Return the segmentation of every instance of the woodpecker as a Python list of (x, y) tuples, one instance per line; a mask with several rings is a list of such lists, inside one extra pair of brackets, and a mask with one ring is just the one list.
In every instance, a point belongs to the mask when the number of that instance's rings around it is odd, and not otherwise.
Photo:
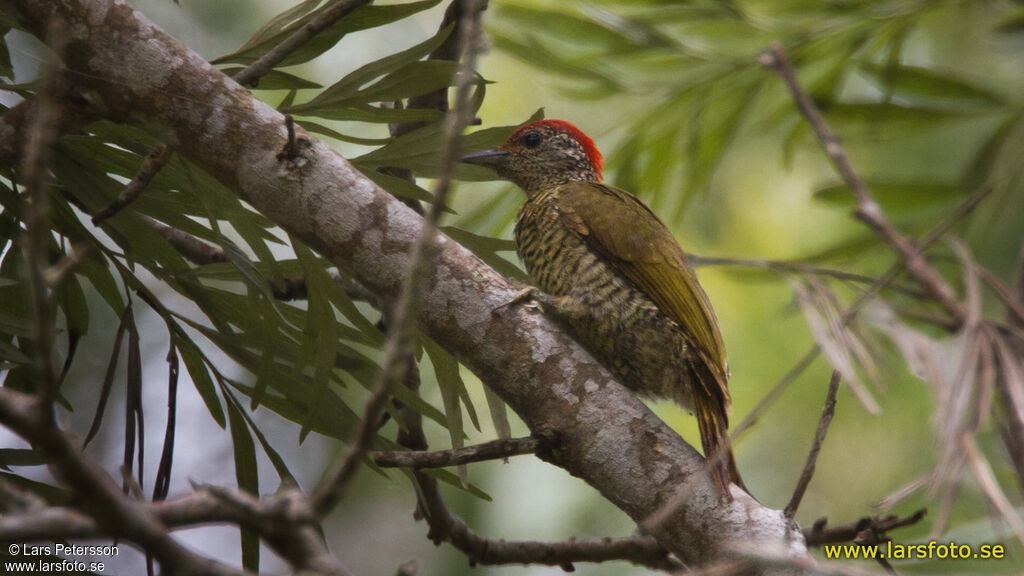
[(729, 390), (726, 353), (716, 316), (684, 253), (670, 231), (645, 204), (630, 192), (602, 183), (602, 157), (591, 139), (567, 121), (547, 119), (521, 126), (499, 147), (463, 156), (463, 162), (488, 167), (526, 192), (527, 200), (519, 212), (514, 233), (516, 250), (537, 288), (524, 292), (540, 303), (544, 311), (564, 323), (575, 338), (611, 370), (622, 383), (643, 396), (671, 399), (694, 413), (698, 421), (704, 453), (711, 463), (711, 473), (726, 499), (731, 501), (730, 480), (744, 489), (731, 448), (728, 433)]

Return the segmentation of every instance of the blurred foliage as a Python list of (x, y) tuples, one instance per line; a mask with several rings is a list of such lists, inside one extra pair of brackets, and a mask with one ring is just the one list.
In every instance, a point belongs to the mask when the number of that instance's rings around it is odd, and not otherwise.
[[(865, 411), (907, 428), (932, 422), (938, 455), (924, 458), (934, 469), (915, 467), (924, 480), (905, 492), (898, 511), (925, 504), (931, 507), (933, 536), (964, 521), (978, 529), (987, 499), (995, 523), (1007, 522), (1006, 534), (985, 530), (973, 533), (973, 542), (1004, 541), (1019, 559), (1021, 481), (999, 441), (1000, 411), (1014, 408), (997, 390), (1023, 391), (1021, 334), (1005, 301), (1017, 278), (1024, 221), (1024, 114), (1021, 22), (1024, 6), (1006, 1), (747, 1), (635, 2), (597, 1), (577, 4), (511, 0), (496, 6), (488, 23), (496, 47), (534, 69), (534, 84), (552, 83), (570, 104), (599, 111), (588, 123), (605, 129), (607, 179), (639, 194), (676, 230), (714, 231), (717, 244), (757, 246), (758, 232), (725, 221), (733, 213), (763, 225), (767, 217), (751, 219), (746, 213), (775, 204), (792, 208), (791, 220), (809, 216), (823, 219), (814, 236), (787, 248), (762, 238), (768, 259), (708, 259), (703, 265), (728, 265), (745, 298), (766, 302), (778, 300), (753, 280), (789, 280), (791, 311), (800, 311), (815, 345), (843, 378)], [(941, 242), (928, 253), (985, 329), (950, 332), (937, 308), (902, 274), (854, 320), (845, 320), (874, 279), (897, 259), (875, 233), (841, 217), (855, 209), (855, 199), (832, 169), (780, 78), (760, 63), (759, 56), (775, 41), (791, 56), (800, 80), (839, 137), (891, 221), (912, 239), (929, 231), (978, 190), (991, 190), (982, 207), (951, 230), (968, 244)], [(734, 366), (733, 390), (749, 379), (750, 357), (782, 352), (787, 359), (770, 364), (795, 364), (805, 346), (789, 334), (800, 327), (790, 323), (767, 330), (749, 313), (735, 326), (750, 336), (726, 336)], [(813, 173), (808, 207), (793, 208), (802, 201), (730, 189), (728, 182), (768, 186), (772, 194), (784, 193), (771, 179), (771, 164)], [(1007, 564), (929, 562), (899, 566), (909, 572), (977, 571), (1007, 573)], [(908, 372), (930, 384), (935, 409), (904, 407)], [(821, 399), (791, 399), (783, 414), (817, 414)], [(978, 440), (985, 457), (980, 462), (965, 454), (963, 443)], [(761, 374), (754, 397), (755, 404), (771, 384)], [(726, 315), (751, 308), (726, 298)], [(875, 458), (870, 466), (903, 470), (902, 465)], [(786, 223), (763, 228), (763, 235), (785, 234)], [(784, 333), (790, 346), (765, 342)], [(759, 455), (754, 461), (779, 466), (769, 455)], [(761, 450), (773, 450), (770, 438), (756, 443)], [(758, 431), (789, 443), (764, 425)], [(695, 204), (701, 216), (689, 218)]]
[[(896, 362), (912, 361), (900, 337), (932, 347), (933, 358), (963, 353), (956, 335), (950, 335), (909, 279), (899, 276), (870, 315), (845, 327), (837, 320), (895, 258), (879, 238), (854, 224), (837, 224), (854, 205), (847, 188), (834, 176), (779, 77), (759, 64), (758, 55), (774, 41), (790, 53), (801, 78), (893, 222), (911, 237), (926, 232), (982, 185), (993, 189), (982, 208), (953, 231), (967, 241), (965, 252), (941, 245), (929, 252), (953, 285), (967, 294), (976, 267), (991, 268), (995, 278), (1012, 278), (1024, 227), (1024, 98), (1024, 6), (1018, 2), (965, 0), (601, 1), (566, 3), (492, 0), (488, 21), (496, 53), (522, 60), (537, 82), (555, 84), (568, 104), (596, 112), (593, 121), (610, 125), (605, 153), (609, 181), (638, 193), (675, 230), (685, 229), (695, 205), (722, 206), (695, 227), (708, 234), (716, 219), (742, 212), (745, 224), (761, 206), (737, 206), (722, 192), (723, 180), (759, 184), (758, 165), (803, 168), (818, 180), (807, 184), (809, 201), (824, 224), (793, 254), (774, 247), (768, 230), (759, 238), (771, 255), (849, 274), (815, 274), (770, 266), (735, 265), (731, 284), (711, 296), (749, 313), (725, 330), (735, 370), (759, 375), (800, 357), (793, 347), (814, 341), (844, 374), (865, 407), (908, 436), (927, 425), (931, 412), (920, 394), (892, 392), (910, 380)], [(347, 442), (378, 370), (384, 339), (376, 310), (351, 298), (353, 283), (316, 253), (287, 235), (192, 163), (177, 154), (132, 206), (97, 226), (89, 218), (115, 199), (157, 140), (137, 128), (98, 122), (59, 140), (53, 170), (51, 262), (88, 247), (91, 253), (54, 293), (70, 357), (86, 334), (114, 334), (113, 327), (95, 325), (89, 305), (105, 307), (124, 320), (116, 335), (137, 333), (130, 310), (152, 309), (170, 334), (169, 372), (176, 373), (178, 359), (214, 421), (232, 437), (238, 486), (257, 493), (256, 451), (264, 452), (281, 479), (293, 477), (284, 459), (250, 416), (260, 405), (299, 425), (301, 439), (312, 433)], [(336, 78), (312, 78), (308, 67), (335, 45), (358, 42), (440, 4), (439, 0), (361, 6), (290, 57), (255, 88), (309, 131), (349, 145), (351, 162), (374, 182), (412, 204), (431, 200), (429, 179), (437, 175), (441, 112), (392, 104), (454, 85), (455, 64), (426, 58), (453, 32), (449, 25)], [(0, 368), (4, 385), (31, 391), (31, 334), (20, 245), (24, 196), (16, 168), (0, 171)], [(396, 399), (444, 429), (454, 447), (482, 430), (475, 383), (440, 346), (420, 336), (419, 372), (438, 390), (396, 389)], [(525, 280), (507, 237), (521, 198), (509, 192), (496, 199), (455, 202), (448, 233), (502, 273)], [(958, 476), (947, 481), (949, 537), (974, 543), (1005, 541), (1018, 559), (1024, 551), (987, 519), (987, 498), (974, 482)], [(323, 10), (327, 1), (304, 0), (275, 16), (230, 54), (214, 60), (229, 75), (253, 61)], [(804, 457), (781, 426), (756, 430), (772, 453), (750, 455), (747, 462), (766, 491), (787, 493), (772, 482), (790, 478), (778, 470)], [(985, 412), (977, 440), (1019, 517), (1020, 488)], [(218, 246), (224, 261), (193, 265), (153, 229), (154, 220)], [(907, 572), (1010, 571), (1005, 563), (933, 563), (905, 566)], [(14, 78), (6, 35), (0, 45), (0, 73), (8, 90), (29, 95), (33, 78)], [(481, 128), (466, 137), (465, 150), (497, 145), (514, 127)], [(998, 323), (1006, 312), (996, 289), (978, 295), (977, 312)], [(29, 450), (1, 449), (0, 469), (39, 464), (42, 457)], [(501, 401), (488, 392), (484, 398), (497, 435), (508, 436), (511, 427)], [(495, 85), (478, 76), (472, 105), (487, 121)], [(881, 469), (863, 483), (888, 494), (910, 479)], [(299, 275), (306, 281), (308, 300), (282, 301), (274, 292)], [(808, 421), (815, 419), (821, 403), (816, 393), (787, 399)], [(436, 471), (450, 486), (487, 498), (464, 474)], [(875, 421), (844, 413), (841, 417), (872, 425), (859, 433), (883, 443), (890, 432)], [(5, 473), (49, 500), (67, 498), (59, 489)], [(249, 568), (259, 563), (255, 540), (243, 534), (243, 559)], [(240, 376), (212, 360), (214, 347), (245, 369)], [(768, 388), (737, 393), (737, 404), (749, 408)], [(467, 182), (493, 179), (488, 172), (468, 167), (459, 174)], [(399, 123), (427, 123), (396, 138), (385, 127)], [(375, 448), (395, 449), (390, 426), (377, 438)], [(934, 504), (933, 495), (918, 492), (904, 506)], [(126, 429), (125, 463), (140, 458)], [(829, 478), (827, 462), (819, 466), (821, 481), (841, 485), (846, 478)], [(106, 380), (119, 368), (115, 343)], [(394, 176), (394, 168), (410, 170), (416, 182)], [(99, 424), (110, 384), (97, 403)], [(771, 204), (792, 207), (792, 199), (778, 198)], [(847, 459), (864, 456), (851, 447)]]

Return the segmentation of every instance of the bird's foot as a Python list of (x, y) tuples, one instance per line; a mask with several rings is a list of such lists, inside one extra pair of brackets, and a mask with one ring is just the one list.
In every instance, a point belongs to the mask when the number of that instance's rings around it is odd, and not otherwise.
[(506, 301), (492, 309), (492, 314), (499, 315), (506, 309), (518, 304), (529, 303), (534, 307), (538, 304), (543, 304), (551, 299), (551, 297), (535, 287), (527, 285), (518, 290)]

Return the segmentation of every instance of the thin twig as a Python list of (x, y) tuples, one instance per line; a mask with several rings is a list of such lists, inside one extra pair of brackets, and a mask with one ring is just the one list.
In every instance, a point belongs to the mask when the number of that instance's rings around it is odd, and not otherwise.
[[(763, 414), (782, 394), (789, 385), (807, 369), (821, 351), (816, 342), (777, 383), (732, 431), (732, 435), (734, 444), (757, 422)], [(922, 251), (928, 248), (936, 242), (954, 225), (973, 211), (994, 189), (990, 186), (982, 186), (973, 191), (969, 196), (940, 222), (921, 238), (918, 244)], [(889, 285), (897, 278), (904, 267), (903, 260), (895, 263), (854, 301), (842, 317), (842, 326), (848, 325), (859, 313), (884, 287)]]
[(117, 214), (121, 209), (135, 201), (146, 188), (159, 171), (170, 159), (174, 152), (172, 148), (163, 142), (153, 147), (141, 164), (135, 175), (124, 187), (115, 200), (92, 217), (92, 224), (97, 225)]
[[(764, 259), (746, 258), (706, 257), (692, 254), (688, 254), (688, 258), (693, 267), (716, 266), (745, 267), (815, 276), (823, 276), (856, 283), (871, 284), (877, 281), (875, 277), (829, 268), (813, 265), (805, 262), (795, 261), (783, 261)], [(921, 291), (902, 285), (894, 283), (887, 287), (893, 291), (916, 297), (921, 297)]]
[(88, 244), (83, 243), (74, 245), (71, 251), (63, 256), (55, 265), (45, 272), (45, 279), (46, 285), (53, 287), (61, 285), (68, 276), (75, 271), (80, 264), (92, 254), (93, 248)]
[(920, 509), (909, 516), (903, 517), (892, 515), (881, 517), (866, 517), (852, 523), (830, 527), (827, 526), (827, 520), (823, 518), (819, 520), (808, 530), (803, 533), (808, 547), (819, 547), (824, 545), (856, 541), (859, 535), (866, 531), (881, 535), (898, 528), (912, 525), (921, 521), (927, 513), (925, 509)]
[(299, 28), (284, 40), (244, 69), (235, 74), (232, 79), (244, 86), (255, 86), (258, 80), (270, 72), (290, 55), (325, 30), (360, 6), (369, 3), (370, 0), (340, 0), (323, 8), (321, 12)]
[(531, 454), (536, 451), (541, 442), (537, 437), (499, 439), (473, 446), (455, 449), (438, 451), (405, 451), (379, 452), (374, 455), (374, 462), (380, 467), (397, 467), (417, 469), (446, 467), (476, 462), (506, 458), (510, 456)]
[(436, 238), (438, 220), (445, 207), (459, 156), (459, 142), (470, 116), (467, 111), (471, 86), (474, 79), (477, 53), (481, 43), (480, 19), (484, 4), (475, 0), (464, 0), (466, 17), (461, 20), (459, 30), (462, 58), (462, 64), (457, 84), (455, 105), (446, 117), (441, 159), (441, 173), (435, 185), (433, 202), (424, 218), (420, 237), (410, 252), (408, 270), (390, 318), (388, 341), (385, 346), (384, 358), (379, 377), (364, 407), (362, 418), (355, 436), (343, 461), (311, 497), (317, 514), (325, 515), (337, 504), (345, 488), (357, 469), (377, 432), (377, 424), (395, 385), (403, 380), (409, 368), (407, 358), (412, 351), (414, 322), (421, 303), (423, 282), (433, 266), (438, 247)]
[(224, 576), (241, 574), (238, 570), (195, 555), (170, 538), (163, 525), (146, 505), (126, 497), (108, 475), (93, 462), (84, 458), (80, 447), (54, 425), (52, 419), (41, 410), (39, 399), (5, 388), (0, 388), (0, 422), (48, 456), (48, 460), (58, 479), (67, 484), (77, 494), (82, 495), (81, 504), (105, 533), (122, 537), (136, 543), (156, 557), (169, 573), (198, 573)]
[(1007, 306), (1007, 320), (1009, 324), (1024, 327), (1024, 300), (1019, 300), (1019, 298), (1024, 298), (1024, 294), (1020, 294), (1020, 286), (1017, 294), (1010, 288), (994, 273), (990, 270), (974, 260), (970, 260), (969, 263), (985, 283), (989, 285), (998, 298)]
[[(314, 533), (301, 536), (295, 535), (293, 525), (312, 526), (301, 493), (292, 488), (258, 499), (242, 491), (199, 485), (194, 493), (168, 500), (137, 504), (170, 529), (181, 529), (216, 523), (231, 523), (257, 531), (267, 543), (297, 568), (303, 566), (303, 560), (294, 557), (302, 550), (307, 550), (311, 558), (304, 563), (324, 566), (330, 556), (322, 537)], [(597, 562), (621, 560), (656, 569), (675, 570), (682, 566), (652, 539), (644, 537), (606, 538), (555, 542), (511, 541), (483, 538), (469, 530), (461, 520), (453, 517), (449, 520), (455, 524), (457, 546), (478, 564), (537, 564), (567, 566), (575, 562)], [(0, 493), (6, 496), (13, 490), (17, 500), (23, 500), (29, 505), (17, 513), (0, 515), (0, 541), (11, 541), (92, 539), (116, 536), (79, 509), (67, 507), (46, 507), (42, 501), (0, 480)], [(339, 575), (345, 572), (336, 566), (329, 570), (311, 571), (310, 573)], [(127, 540), (135, 541), (129, 534)]]
[(421, 503), (430, 528), (429, 538), (436, 543), (448, 542), (468, 556), (471, 564), (495, 565), (500, 564), (540, 564), (558, 566), (570, 571), (574, 562), (598, 562), (621, 560), (661, 570), (679, 570), (683, 566), (652, 538), (645, 536), (626, 538), (607, 538), (592, 540), (570, 540), (552, 543), (528, 541), (510, 542), (482, 537), (475, 533), (461, 520), (450, 513), (442, 498), (435, 479), (428, 476), (429, 481), (421, 483)]
[(54, 306), (49, 294), (46, 272), (50, 267), (48, 255), (50, 231), (49, 220), (50, 167), (53, 155), (52, 148), (58, 136), (62, 88), (61, 62), (66, 41), (63, 21), (53, 20), (46, 33), (52, 49), (42, 69), (42, 85), (37, 95), (38, 103), (28, 128), (27, 147), (23, 158), (22, 175), (26, 183), (29, 201), (26, 208), (23, 249), (26, 266), (26, 278), (34, 320), (33, 324), (34, 380), (41, 401), (38, 405), (47, 418), (52, 418), (52, 404), (58, 396), (58, 384), (53, 357), (54, 327)]
[(161, 236), (184, 257), (195, 264), (200, 265), (223, 262), (229, 261), (222, 247), (208, 243), (193, 235), (167, 225), (157, 220), (147, 216), (142, 216), (143, 221)]
[(1024, 545), (1024, 524), (1015, 508), (1001, 488), (989, 463), (982, 455), (973, 435), (964, 434), (961, 438), (961, 443), (965, 455), (980, 486), (992, 505), (996, 509), (1020, 542)]
[(837, 137), (833, 134), (812, 98), (799, 83), (788, 57), (780, 44), (776, 43), (761, 55), (761, 63), (777, 72), (788, 86), (798, 109), (811, 126), (821, 143), (827, 156), (855, 196), (858, 205), (856, 216), (881, 235), (893, 248), (906, 266), (907, 270), (953, 319), (962, 322), (965, 317), (965, 312), (955, 293), (936, 270), (922, 256), (922, 249), (904, 236), (889, 223), (870, 190), (853, 168), (845, 151)]
[(784, 510), (784, 515), (789, 519), (794, 517), (814, 473), (818, 456), (834, 414), (836, 402), (836, 397), (841, 378), (840, 374), (837, 370), (833, 370), (829, 385), (823, 410), (818, 425), (812, 446), (809, 452), (805, 466), (790, 500)]
[[(1000, 378), (996, 380), (1001, 401), (995, 413), (1001, 437), (1017, 476), (1021, 489), (1024, 489), (1024, 414), (1014, 408), (1018, 403), (1014, 401), (1014, 395), (1009, 378)], [(1013, 311), (1014, 307), (1024, 309), (1024, 242), (1022, 242), (1019, 252), (1019, 268), (1014, 288), (1008, 298), (1006, 331), (1020, 333), (1024, 328), (1024, 316)], [(1024, 336), (1016, 340), (1008, 339), (1006, 345), (1016, 352), (1017, 357), (1024, 357)]]
[(743, 435), (757, 423), (764, 412), (778, 400), (786, 389), (810, 366), (820, 353), (820, 347), (816, 342), (779, 380), (772, 388), (733, 429), (731, 433), (734, 445), (742, 439)]

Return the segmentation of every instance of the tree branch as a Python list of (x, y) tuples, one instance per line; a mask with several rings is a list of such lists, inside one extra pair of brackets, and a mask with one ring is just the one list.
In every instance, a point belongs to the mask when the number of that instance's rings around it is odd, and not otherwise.
[[(765, 396), (732, 431), (735, 440), (753, 427), (764, 412), (781, 396), (784, 391), (817, 357), (821, 351), (816, 342), (772, 388)], [(994, 189), (989, 186), (982, 186), (971, 193), (968, 197), (922, 237), (918, 244), (922, 251), (927, 249), (945, 235), (950, 228), (972, 212)], [(884, 287), (889, 285), (897, 278), (904, 268), (903, 260), (894, 264), (856, 299), (847, 310), (841, 320), (843, 327), (850, 323), (859, 313)]]
[(49, 293), (51, 288), (46, 279), (46, 271), (50, 268), (48, 255), (49, 245), (49, 201), (50, 183), (49, 174), (53, 153), (52, 148), (57, 138), (60, 113), (63, 74), (60, 69), (64, 48), (64, 21), (55, 18), (47, 24), (46, 37), (52, 46), (51, 53), (43, 64), (42, 81), (37, 104), (28, 125), (29, 129), (21, 173), (28, 189), (28, 203), (24, 220), (26, 229), (22, 246), (24, 256), (26, 281), (32, 313), (33, 378), (40, 401), (38, 405), (41, 417), (53, 421), (52, 405), (59, 393), (52, 351), (55, 331), (54, 305)]
[(821, 143), (827, 156), (855, 196), (858, 204), (856, 216), (881, 235), (897, 253), (909, 272), (947, 313), (959, 323), (965, 318), (965, 312), (955, 293), (940, 275), (923, 257), (921, 249), (905, 237), (889, 223), (870, 190), (853, 168), (838, 138), (833, 134), (810, 95), (800, 85), (788, 57), (779, 43), (775, 43), (761, 57), (761, 63), (777, 72), (789, 88), (798, 109), (811, 126)]
[[(266, 52), (254, 62), (233, 75), (232, 79), (245, 86), (256, 86), (261, 78), (270, 72), (290, 55), (342, 18), (360, 6), (368, 3), (372, 0), (339, 0), (326, 6), (314, 17), (273, 48)], [(156, 175), (170, 160), (175, 152), (174, 148), (161, 141), (150, 151), (140, 167), (137, 174), (125, 187), (116, 199), (93, 218), (93, 224), (98, 225), (104, 220), (114, 215), (137, 199)], [(289, 144), (294, 142), (294, 131), (290, 130)], [(290, 115), (286, 120), (286, 125), (293, 126)]]
[(827, 431), (834, 414), (837, 393), (841, 378), (840, 374), (837, 370), (833, 370), (822, 414), (820, 418), (812, 446), (809, 452), (806, 463), (790, 501), (784, 510), (785, 517), (794, 518), (806, 490), (814, 474), (817, 458), (824, 441)]
[(324, 7), (319, 14), (311, 19), (281, 42), (247, 67), (235, 74), (232, 78), (238, 83), (244, 86), (255, 86), (259, 79), (271, 71), (291, 54), (342, 18), (360, 6), (369, 3), (370, 0), (339, 0)]
[(384, 359), (378, 380), (366, 404), (359, 428), (342, 463), (324, 486), (312, 495), (313, 507), (323, 516), (337, 504), (345, 486), (362, 463), (362, 459), (376, 434), (378, 423), (394, 386), (403, 380), (410, 368), (407, 359), (413, 354), (415, 317), (422, 305), (421, 285), (433, 272), (435, 258), (439, 250), (437, 235), (437, 224), (446, 204), (459, 154), (459, 142), (468, 122), (468, 108), (471, 85), (475, 73), (477, 50), (480, 45), (481, 15), (485, 4), (477, 0), (462, 0), (467, 16), (460, 21), (459, 34), (462, 57), (462, 65), (457, 85), (456, 105), (446, 117), (441, 156), (441, 174), (435, 185), (433, 201), (425, 217), (417, 240), (412, 246), (408, 264), (408, 270), (389, 318), (388, 340), (385, 346)]
[[(285, 488), (274, 494), (258, 499), (244, 492), (212, 487), (201, 487), (197, 491), (185, 496), (157, 502), (136, 502), (138, 507), (159, 521), (166, 530), (181, 529), (213, 524), (229, 524), (254, 530), (280, 555), (299, 571), (305, 570), (313, 574), (343, 576), (347, 574), (332, 556), (319, 533), (313, 527), (313, 518), (303, 494), (294, 487)], [(67, 507), (47, 507), (42, 501), (20, 512), (0, 515), (0, 542), (115, 538), (119, 537), (138, 543), (131, 535), (112, 530), (81, 510)], [(6, 497), (12, 488), (7, 482), (0, 481), (0, 486)], [(14, 489), (18, 496), (25, 495)]]
[(155, 146), (143, 161), (134, 177), (124, 187), (116, 199), (92, 217), (92, 224), (98, 225), (137, 199), (164, 165), (170, 160), (174, 153), (173, 149), (162, 143)]
[(901, 518), (895, 515), (890, 515), (883, 517), (866, 517), (851, 523), (827, 528), (827, 521), (824, 517), (816, 522), (811, 529), (804, 533), (808, 547), (820, 547), (827, 544), (833, 544), (847, 542), (855, 542), (866, 537), (861, 535), (873, 534), (876, 539), (882, 537), (888, 532), (895, 529), (915, 524), (923, 519), (927, 511), (921, 508), (909, 516)]
[(0, 388), (0, 422), (47, 455), (58, 479), (71, 487), (80, 498), (83, 506), (104, 533), (129, 540), (151, 553), (170, 571), (180, 570), (184, 574), (205, 574), (219, 576), (235, 576), (241, 572), (225, 565), (194, 555), (169, 537), (159, 519), (143, 504), (127, 498), (108, 476), (93, 463), (83, 458), (80, 447), (73, 444), (66, 434), (57, 429), (40, 408), (41, 400), (6, 388)]
[(473, 446), (456, 449), (439, 451), (377, 452), (374, 456), (374, 462), (380, 467), (397, 467), (417, 469), (454, 466), (476, 462), (506, 458), (515, 455), (533, 454), (541, 444), (541, 439), (531, 436), (530, 437), (507, 439), (499, 439)]
[(667, 552), (655, 539), (643, 536), (631, 538), (604, 539), (550, 543), (527, 541), (509, 542), (481, 537), (472, 530), (459, 518), (451, 514), (441, 496), (436, 480), (417, 471), (420, 479), (421, 495), (421, 504), (430, 529), (428, 537), (436, 543), (449, 542), (469, 558), (471, 564), (539, 564), (560, 566), (567, 571), (572, 571), (572, 564), (576, 562), (602, 562), (614, 560), (625, 560), (635, 564), (668, 571), (679, 570), (682, 566), (678, 561), (670, 557)]
[[(637, 521), (647, 516), (684, 483), (692, 487), (695, 496), (668, 519), (654, 536), (661, 545), (691, 565), (731, 556), (740, 543), (763, 542), (782, 546), (789, 557), (809, 560), (800, 533), (777, 511), (768, 509), (737, 489), (733, 503), (722, 502), (713, 483), (703, 473), (703, 459), (550, 319), (520, 306), (496, 317), (491, 310), (511, 297), (515, 289), (466, 249), (441, 234), (435, 272), (426, 281), (425, 304), (418, 317), (420, 327), (499, 394), (533, 431), (551, 428), (559, 434), (559, 447), (547, 459), (586, 481)], [(170, 142), (189, 142), (180, 151), (260, 211), (389, 303), (394, 302), (424, 222), (413, 211), (379, 188), (322, 143), (303, 132), (310, 145), (301, 149), (304, 162), (282, 162), (276, 158), (286, 140), (283, 117), (172, 39), (130, 6), (105, 0), (17, 0), (23, 25), (37, 33), (51, 18), (62, 17), (70, 23), (68, 67), (84, 73), (106, 108), (123, 117), (146, 118), (146, 126), (170, 135)], [(212, 124), (204, 120), (213, 114), (223, 121)], [(777, 573), (797, 574), (797, 569), (780, 569)], [(161, 65), (160, 74), (142, 72)], [(189, 93), (187, 102), (174, 96)]]

